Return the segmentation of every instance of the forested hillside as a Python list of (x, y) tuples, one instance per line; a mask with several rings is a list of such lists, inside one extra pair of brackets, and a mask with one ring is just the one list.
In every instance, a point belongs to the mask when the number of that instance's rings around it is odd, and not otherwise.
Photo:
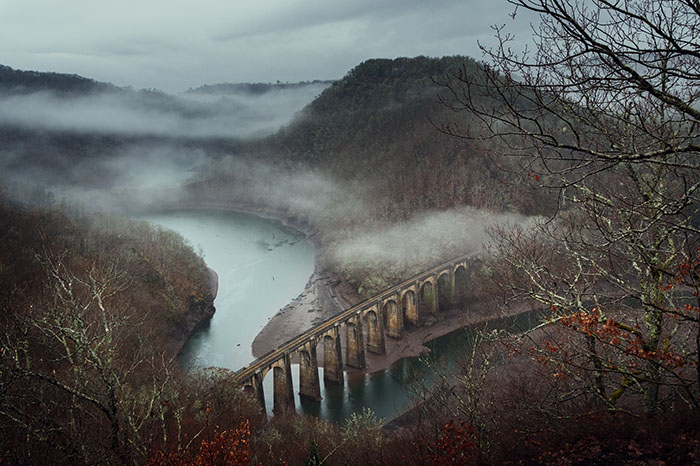
[[(409, 218), (419, 212), (467, 206), (527, 214), (551, 212), (555, 205), (546, 191), (531, 189), (527, 179), (512, 179), (507, 166), (498, 166), (489, 158), (483, 142), (450, 137), (440, 130), (447, 124), (471, 128), (477, 136), (480, 129), (478, 122), (465, 115), (452, 112), (440, 99), (449, 92), (445, 84), (452, 82), (459, 73), (477, 75), (482, 72), (478, 63), (467, 57), (370, 59), (353, 69), (342, 79), (337, 81), (300, 112), (292, 122), (270, 137), (239, 147), (236, 156), (257, 163), (267, 163), (288, 168), (290, 172), (313, 170), (350, 186), (373, 199), (365, 215), (374, 219), (397, 220)], [(221, 171), (218, 166), (210, 175), (204, 174), (203, 179), (213, 185), (228, 176), (238, 183), (251, 182), (251, 178), (237, 168)]]
[(526, 180), (508, 180), (506, 173), (489, 160), (481, 142), (461, 140), (447, 136), (437, 130), (444, 124), (471, 126), (475, 132), (479, 130), (477, 122), (462, 114), (456, 114), (441, 103), (440, 96), (449, 92), (442, 84), (451, 82), (458, 73), (477, 75), (481, 72), (480, 64), (467, 57), (450, 57), (436, 58), (418, 57), (369, 60), (352, 69), (343, 79), (336, 82), (303, 110), (300, 116), (268, 141), (272, 152), (282, 158), (319, 168), (339, 179), (366, 181), (374, 199), (377, 214), (393, 219), (405, 218), (417, 212), (430, 209), (442, 210), (465, 205), (530, 214), (546, 211), (549, 204), (543, 203), (542, 194), (528, 189)]
[(75, 208), (54, 204), (48, 196), (41, 207), (16, 204), (0, 193), (0, 400), (0, 460), (18, 464), (129, 463), (143, 457), (153, 444), (163, 440), (174, 419), (166, 400), (174, 395), (178, 370), (175, 357), (197, 323), (213, 314), (213, 298), (209, 275), (203, 260), (174, 232), (105, 215), (89, 215)]

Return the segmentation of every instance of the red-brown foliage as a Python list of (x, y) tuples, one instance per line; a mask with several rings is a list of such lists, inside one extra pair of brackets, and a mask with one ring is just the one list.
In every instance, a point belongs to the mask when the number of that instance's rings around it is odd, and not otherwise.
[(457, 426), (453, 421), (450, 421), (441, 428), (441, 435), (435, 442), (429, 457), (430, 464), (436, 466), (445, 466), (449, 465), (460, 466), (464, 466), (475, 463), (478, 453), (478, 449), (474, 431), (472, 427), (467, 425), (463, 422)]
[(146, 464), (149, 466), (169, 465), (174, 466), (237, 466), (250, 464), (250, 429), (249, 422), (245, 421), (235, 428), (222, 429), (218, 426), (211, 428), (207, 417), (204, 435), (206, 435), (198, 447), (192, 447), (179, 451), (172, 452), (156, 451)]

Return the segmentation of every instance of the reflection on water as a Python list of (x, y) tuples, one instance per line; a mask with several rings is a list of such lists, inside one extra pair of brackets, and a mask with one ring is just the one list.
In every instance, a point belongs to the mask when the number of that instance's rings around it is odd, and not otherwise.
[[(388, 369), (368, 374), (353, 372), (346, 372), (344, 386), (328, 385), (324, 386), (321, 367), (319, 373), (321, 380), (321, 394), (323, 398), (320, 402), (302, 400), (295, 392), (295, 400), (297, 411), (325, 418), (340, 423), (350, 418), (353, 413), (361, 413), (364, 407), (370, 408), (379, 418), (392, 418), (410, 408), (423, 386), (431, 387), (433, 380), (433, 372), (425, 365), (424, 358), (428, 358), (431, 363), (447, 370), (454, 369), (457, 361), (464, 357), (471, 348), (475, 332), (474, 328), (459, 329), (425, 344), (431, 351), (426, 356), (400, 359)], [(493, 320), (477, 327), (486, 330), (498, 328), (514, 332), (520, 332), (532, 328), (541, 322), (538, 312), (533, 311), (514, 317)], [(273, 403), (272, 373), (265, 377), (264, 386), (267, 409), (271, 414)], [(299, 366), (295, 364), (292, 368), (295, 390), (298, 390)]]

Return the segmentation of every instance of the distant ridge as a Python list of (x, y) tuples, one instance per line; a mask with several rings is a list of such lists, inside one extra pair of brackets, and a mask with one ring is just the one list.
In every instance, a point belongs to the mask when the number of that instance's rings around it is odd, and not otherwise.
[(71, 94), (118, 91), (123, 89), (111, 83), (101, 82), (74, 74), (17, 70), (5, 65), (0, 65), (0, 92), (17, 94), (32, 93), (42, 91), (51, 91), (61, 93)]
[(203, 85), (196, 88), (191, 88), (186, 91), (187, 93), (202, 94), (219, 95), (236, 94), (243, 93), (260, 95), (271, 91), (293, 89), (314, 85), (323, 85), (328, 86), (334, 83), (334, 80), (314, 80), (312, 81), (304, 81), (293, 83), (283, 83), (279, 82), (275, 83), (220, 83), (208, 85)]
[[(27, 94), (44, 91), (49, 91), (61, 94), (79, 94), (134, 91), (130, 86), (121, 87), (111, 83), (98, 81), (75, 74), (14, 69), (9, 66), (0, 64), (0, 94)], [(333, 80), (314, 80), (287, 83), (252, 83), (248, 82), (238, 83), (225, 83), (207, 84), (188, 89), (185, 93), (195, 94), (218, 95), (222, 96), (243, 93), (257, 95), (261, 95), (272, 91), (296, 89), (316, 85), (327, 87), (337, 81)], [(140, 91), (152, 94), (166, 94), (156, 89), (144, 89)]]

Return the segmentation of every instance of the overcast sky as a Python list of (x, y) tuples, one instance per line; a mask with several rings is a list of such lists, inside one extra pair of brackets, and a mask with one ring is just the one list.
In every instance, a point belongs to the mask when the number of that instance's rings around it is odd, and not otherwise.
[(530, 18), (519, 12), (514, 21), (509, 16), (513, 9), (505, 0), (121, 0), (0, 0), (0, 63), (19, 69), (75, 73), (96, 79), (139, 88), (154, 87), (172, 92), (218, 82), (247, 82), (292, 81), (341, 78), (350, 68), (369, 58), (425, 55), (436, 56), (461, 54), (482, 58), (476, 40), (489, 41), (493, 35), (490, 25), (507, 23), (524, 40), (528, 38)]

